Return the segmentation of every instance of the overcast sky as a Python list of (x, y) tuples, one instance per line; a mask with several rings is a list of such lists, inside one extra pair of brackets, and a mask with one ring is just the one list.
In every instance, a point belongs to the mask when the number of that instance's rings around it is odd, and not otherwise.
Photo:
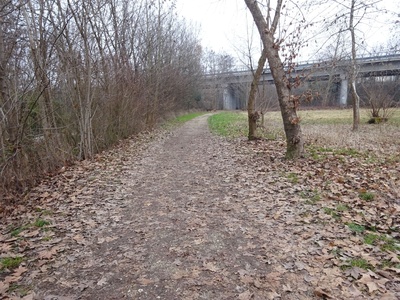
[[(252, 24), (251, 16), (248, 12), (244, 0), (177, 0), (177, 7), (179, 14), (200, 27), (201, 40), (203, 46), (218, 52), (225, 52), (235, 56), (240, 56), (240, 49), (246, 48), (247, 35), (252, 33), (250, 28), (245, 24)], [(369, 45), (385, 44), (390, 35), (389, 27), (383, 23), (388, 20), (382, 19), (379, 23), (375, 20), (371, 20), (370, 24), (375, 26), (364, 30), (364, 36)], [(380, 5), (391, 8), (393, 12), (400, 8), (400, 0), (383, 0)], [(254, 43), (259, 43), (258, 32), (253, 32), (256, 38)], [(307, 53), (300, 59), (306, 60)]]

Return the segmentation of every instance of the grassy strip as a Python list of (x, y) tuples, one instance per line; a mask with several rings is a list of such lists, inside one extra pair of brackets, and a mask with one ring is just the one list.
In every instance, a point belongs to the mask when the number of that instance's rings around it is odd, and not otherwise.
[(202, 112), (193, 112), (195, 113), (191, 113), (180, 116), (174, 119), (174, 122), (181, 124), (191, 120), (195, 118), (204, 114), (206, 113)]
[[(212, 131), (220, 135), (231, 138), (244, 137), (248, 134), (247, 114), (242, 112), (223, 112), (209, 117), (209, 125)], [(352, 119), (352, 109), (338, 109), (336, 110), (307, 110), (299, 111), (298, 113), (301, 119), (301, 124), (305, 126), (310, 125), (348, 125), (351, 129)], [(275, 111), (265, 113), (265, 123), (267, 131), (259, 128), (257, 134), (261, 137), (269, 139), (274, 139), (279, 135), (283, 134), (282, 129), (282, 119), (280, 111)], [(368, 126), (365, 128), (379, 128), (375, 125), (367, 125), (369, 118), (369, 109), (361, 109), (361, 124)], [(390, 117), (387, 124), (395, 126), (400, 126), (400, 110), (395, 110)], [(274, 137), (270, 137), (273, 133)]]
[(192, 113), (184, 114), (166, 122), (163, 126), (164, 128), (169, 129), (167, 128), (172, 128), (176, 126), (180, 125), (195, 118), (205, 114), (205, 112), (194, 112)]
[[(327, 125), (334, 124), (352, 124), (353, 120), (352, 117), (352, 113), (353, 113), (351, 109), (337, 109), (335, 110), (309, 110), (299, 111), (298, 113), (302, 121), (302, 124), (323, 124)], [(390, 116), (387, 123), (393, 125), (400, 126), (400, 110), (394, 110)], [(367, 124), (370, 117), (370, 109), (360, 109), (360, 124)]]
[(235, 138), (243, 136), (247, 136), (248, 127), (247, 126), (247, 115), (243, 113), (225, 112), (216, 114), (209, 117), (208, 120), (209, 126), (212, 132), (230, 138)]

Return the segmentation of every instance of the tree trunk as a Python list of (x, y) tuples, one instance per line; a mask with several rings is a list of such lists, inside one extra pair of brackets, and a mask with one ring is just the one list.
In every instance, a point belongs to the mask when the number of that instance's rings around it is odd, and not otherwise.
[(248, 120), (249, 128), (248, 139), (253, 140), (257, 138), (256, 136), (257, 120), (259, 117), (255, 109), (255, 98), (258, 87), (259, 80), (261, 76), (267, 57), (267, 53), (264, 48), (258, 62), (257, 70), (253, 76), (253, 80), (251, 84), (251, 88), (249, 94), (247, 109), (248, 111)]
[(48, 44), (48, 40), (46, 40), (45, 15), (45, 5), (43, 1), (39, 1), (39, 14), (37, 22), (35, 22), (35, 8), (30, 0), (26, 4), (28, 8), (24, 8), (23, 13), (28, 29), (30, 52), (34, 68), (34, 75), (36, 82), (38, 97), (38, 101), (41, 118), (43, 136), (47, 152), (51, 155), (53, 164), (57, 157), (64, 161), (64, 155), (62, 151), (61, 141), (57, 130), (55, 114), (50, 92), (50, 81), (47, 74), (48, 70), (48, 55), (47, 50)]
[(349, 75), (350, 85), (350, 91), (352, 96), (353, 106), (353, 131), (358, 131), (359, 127), (360, 119), (360, 114), (359, 110), (360, 102), (360, 98), (357, 92), (356, 87), (357, 68), (356, 55), (355, 35), (354, 20), (355, 0), (352, 0), (351, 4), (350, 19), (349, 29), (351, 34), (352, 51), (351, 64), (350, 77)]
[(279, 103), (283, 120), (287, 144), (286, 157), (288, 159), (295, 159), (301, 157), (304, 151), (304, 144), (301, 131), (300, 123), (300, 119), (297, 115), (297, 109), (298, 103), (295, 97), (291, 96), (291, 88), (289, 80), (285, 72), (283, 64), (279, 55), (279, 44), (275, 43), (274, 35), (279, 22), (279, 19), (283, 2), (282, 0), (278, 0), (276, 7), (274, 18), (270, 26), (263, 16), (256, 1), (252, 0), (244, 0), (251, 13), (260, 34), (275, 84), (278, 96)]

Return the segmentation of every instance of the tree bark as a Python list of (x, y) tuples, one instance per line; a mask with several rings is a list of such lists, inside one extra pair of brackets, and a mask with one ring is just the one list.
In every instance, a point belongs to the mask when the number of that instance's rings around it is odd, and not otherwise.
[(295, 159), (301, 157), (304, 151), (304, 144), (301, 131), (300, 123), (300, 119), (297, 115), (297, 109), (298, 103), (295, 98), (291, 94), (291, 88), (289, 80), (285, 72), (283, 64), (279, 54), (279, 44), (275, 42), (274, 36), (279, 22), (283, 0), (278, 0), (277, 3), (274, 17), (270, 26), (269, 24), (262, 14), (257, 2), (253, 0), (244, 0), (251, 13), (260, 35), (264, 47), (276, 88), (283, 121), (287, 144), (286, 155), (286, 159)]
[(350, 85), (350, 91), (352, 96), (353, 106), (353, 131), (358, 131), (359, 127), (360, 119), (360, 114), (359, 110), (360, 102), (360, 98), (357, 92), (356, 85), (357, 70), (356, 53), (355, 35), (354, 20), (355, 4), (356, 0), (352, 0), (351, 5), (350, 17), (349, 30), (351, 34), (352, 51), (350, 77), (349, 75)]
[(264, 48), (259, 59), (257, 69), (253, 76), (253, 80), (251, 84), (251, 88), (249, 94), (247, 109), (248, 111), (248, 121), (249, 127), (248, 140), (252, 140), (256, 139), (257, 120), (259, 116), (255, 110), (255, 98), (258, 87), (259, 80), (261, 76), (267, 57), (267, 53)]

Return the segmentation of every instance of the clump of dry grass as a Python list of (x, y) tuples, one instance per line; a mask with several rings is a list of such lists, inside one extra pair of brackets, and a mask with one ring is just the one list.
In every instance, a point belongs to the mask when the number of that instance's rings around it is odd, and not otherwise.
[(306, 143), (324, 147), (337, 148), (351, 148), (361, 152), (368, 151), (376, 152), (378, 154), (383, 154), (392, 155), (399, 152), (400, 148), (400, 132), (398, 127), (390, 125), (381, 124), (377, 126), (362, 125), (357, 133), (351, 130), (351, 126), (342, 124), (320, 125), (312, 125), (303, 125), (302, 129), (306, 140)]
[[(373, 152), (380, 155), (382, 154), (391, 156), (396, 155), (400, 152), (400, 110), (395, 113), (389, 123), (375, 124), (367, 124), (368, 116), (368, 110), (362, 110), (361, 114), (362, 116), (360, 128), (358, 132), (352, 132), (352, 110), (347, 110), (339, 109), (337, 110), (322, 110), (300, 111), (299, 114), (302, 120), (302, 129), (305, 139), (306, 144), (321, 147), (338, 149), (349, 148), (362, 152)], [(275, 132), (279, 130), (283, 132), (282, 120), (279, 112), (271, 112), (267, 114), (267, 120), (265, 124), (266, 131)]]

